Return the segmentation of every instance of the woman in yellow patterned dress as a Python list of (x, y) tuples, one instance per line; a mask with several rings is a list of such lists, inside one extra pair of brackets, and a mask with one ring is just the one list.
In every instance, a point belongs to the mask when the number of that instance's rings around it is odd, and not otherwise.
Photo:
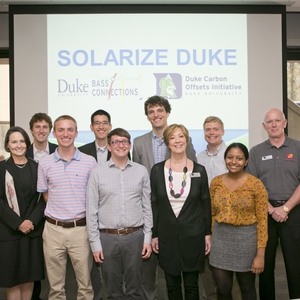
[(264, 186), (260, 180), (244, 171), (248, 161), (249, 154), (246, 146), (240, 143), (234, 143), (229, 145), (225, 152), (224, 157), (228, 173), (215, 177), (212, 181), (210, 187), (212, 209), (213, 225), (212, 241), (210, 259), (210, 263), (213, 268), (213, 275), (216, 282), (218, 299), (221, 300), (231, 300), (231, 295), (233, 272), (235, 272), (240, 286), (243, 300), (253, 300), (257, 299), (255, 286), (255, 274), (259, 274), (263, 272), (264, 264), (264, 255), (267, 239), (267, 211), (268, 202), (267, 193)]

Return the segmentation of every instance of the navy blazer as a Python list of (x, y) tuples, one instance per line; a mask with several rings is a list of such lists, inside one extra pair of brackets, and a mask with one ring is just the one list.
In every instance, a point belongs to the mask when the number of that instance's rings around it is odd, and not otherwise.
[[(94, 157), (97, 162), (97, 152), (96, 148), (95, 141), (92, 142), (82, 146), (78, 147), (78, 151), (79, 150), (84, 153), (88, 155), (90, 155)], [(107, 162), (111, 157), (111, 152), (109, 151), (107, 151)], [(131, 159), (131, 156), (129, 151), (128, 154), (128, 158)]]
[(160, 266), (168, 273), (175, 276), (180, 275), (182, 271), (188, 272), (200, 270), (204, 266), (205, 252), (205, 236), (211, 234), (211, 206), (207, 175), (204, 167), (198, 163), (194, 162), (192, 174), (196, 174), (191, 179), (190, 191), (178, 216), (176, 217), (171, 206), (169, 199), (169, 190), (166, 190), (166, 185), (164, 173), (164, 167), (165, 161), (164, 161), (153, 166), (150, 177), (151, 181), (151, 200), (153, 215), (153, 221), (152, 238), (158, 237), (159, 247), (159, 258)]
[[(29, 158), (28, 162), (31, 172), (31, 194), (32, 196), (27, 206), (24, 205), (24, 196), (21, 191), (20, 182), (20, 178), (12, 158), (11, 157), (5, 161), (0, 162), (0, 241), (13, 240), (19, 239), (24, 234), (18, 230), (19, 225), (26, 219), (31, 220), (35, 227), (34, 230), (27, 234), (30, 237), (34, 237), (41, 236), (42, 234), (44, 222), (44, 211), (46, 204), (41, 194), (37, 192), (37, 170), (38, 164), (33, 160)], [(6, 170), (11, 174), (13, 178), (20, 211), (20, 217), (9, 207), (5, 191), (5, 176)]]
[[(32, 143), (28, 150), (26, 154), (27, 157), (34, 159), (33, 149), (33, 145)], [(49, 151), (50, 153), (48, 154), (52, 154), (58, 146), (58, 145), (48, 142), (49, 146)]]

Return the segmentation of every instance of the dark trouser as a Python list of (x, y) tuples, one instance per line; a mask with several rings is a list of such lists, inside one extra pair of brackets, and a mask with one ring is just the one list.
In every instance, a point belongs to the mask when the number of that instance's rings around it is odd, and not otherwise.
[(93, 259), (93, 264), (91, 274), (91, 281), (94, 292), (94, 296), (93, 300), (103, 300), (104, 289), (103, 286), (103, 280), (102, 276), (101, 267), (99, 263), (96, 263)]
[(199, 290), (198, 283), (199, 271), (195, 271), (193, 272), (182, 272), (184, 287), (184, 291), (185, 297), (183, 298), (181, 286), (181, 275), (177, 276), (174, 276), (169, 274), (165, 272), (165, 276), (167, 288), (168, 296), (169, 300), (180, 300), (184, 299), (189, 300), (199, 300)]
[[(144, 235), (141, 228), (139, 230), (126, 235), (118, 235), (101, 233), (100, 237), (103, 249), (104, 261), (102, 267), (103, 275), (106, 286), (108, 300), (122, 300), (126, 299), (137, 300), (143, 300), (141, 293), (141, 278), (143, 263), (142, 254)], [(123, 289), (123, 283), (125, 283), (125, 292)]]
[(142, 294), (143, 300), (156, 300), (158, 282), (157, 273), (158, 265), (157, 260), (157, 256), (158, 255), (153, 252), (152, 251), (151, 257), (143, 261), (142, 282)]
[(41, 287), (41, 281), (35, 281), (34, 284), (33, 292), (31, 300), (38, 300), (40, 299)]
[(278, 244), (278, 239), (280, 239), (281, 248), (285, 264), (290, 300), (300, 298), (300, 206), (298, 205), (290, 212), (287, 221), (282, 223), (276, 222), (270, 215), (268, 219), (268, 240), (265, 255), (265, 263), (264, 272), (259, 277), (259, 290), (260, 300), (275, 300), (275, 280), (274, 275), (276, 256), (276, 252)]

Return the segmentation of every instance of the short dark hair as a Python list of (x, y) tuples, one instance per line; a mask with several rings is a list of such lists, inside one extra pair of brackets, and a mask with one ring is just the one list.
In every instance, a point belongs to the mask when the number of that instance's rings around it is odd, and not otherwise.
[(129, 142), (130, 145), (131, 143), (131, 137), (129, 133), (129, 132), (122, 128), (116, 128), (109, 132), (107, 136), (108, 143), (109, 145), (111, 141), (111, 137), (114, 135), (118, 135), (118, 136), (127, 138)]
[(30, 148), (31, 144), (30, 139), (26, 131), (22, 128), (18, 126), (14, 126), (14, 127), (9, 128), (5, 136), (4, 143), (4, 148), (7, 152), (11, 152), (10, 151), (8, 147), (8, 146), (10, 135), (16, 132), (20, 132), (23, 137), (25, 141), (27, 151)]
[(46, 114), (47, 113), (41, 113), (41, 112), (33, 115), (29, 123), (30, 130), (34, 129), (33, 128), (34, 123), (40, 122), (42, 121), (46, 121), (44, 122), (48, 123), (50, 131), (52, 130), (52, 121), (51, 117)]
[(163, 106), (168, 114), (169, 113), (171, 112), (171, 106), (168, 100), (160, 96), (156, 95), (155, 95), (147, 99), (144, 104), (145, 114), (147, 117), (148, 113), (148, 106), (151, 107), (158, 105), (159, 106)]
[(224, 155), (224, 159), (226, 159), (226, 157), (230, 149), (235, 148), (236, 148), (240, 149), (243, 153), (246, 160), (250, 159), (249, 158), (249, 152), (247, 148), (244, 144), (237, 142), (233, 142), (235, 143), (231, 143), (226, 149)]
[(91, 115), (91, 123), (92, 125), (94, 121), (94, 117), (97, 115), (101, 115), (99, 116), (103, 115), (107, 116), (109, 124), (111, 124), (111, 117), (109, 113), (104, 110), (100, 109), (96, 111)]

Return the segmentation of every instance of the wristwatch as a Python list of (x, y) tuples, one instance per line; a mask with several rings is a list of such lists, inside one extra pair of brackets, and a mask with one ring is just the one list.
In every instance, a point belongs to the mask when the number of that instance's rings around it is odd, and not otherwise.
[(290, 210), (287, 206), (283, 205), (283, 210), (288, 214)]

